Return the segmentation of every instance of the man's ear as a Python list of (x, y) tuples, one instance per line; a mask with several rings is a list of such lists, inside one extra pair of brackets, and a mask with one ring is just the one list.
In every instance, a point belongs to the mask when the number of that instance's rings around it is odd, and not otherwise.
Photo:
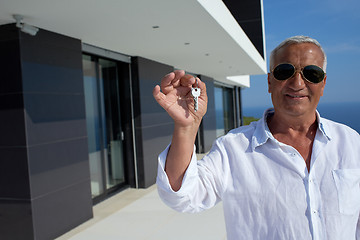
[(321, 91), (321, 96), (323, 96), (324, 89), (326, 84), (327, 75), (326, 74), (322, 83), (323, 85)]

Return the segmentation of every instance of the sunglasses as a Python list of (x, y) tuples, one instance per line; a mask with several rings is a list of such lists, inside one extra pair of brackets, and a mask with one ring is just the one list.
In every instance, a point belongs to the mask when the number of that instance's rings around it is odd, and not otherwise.
[[(315, 65), (308, 65), (301, 69), (300, 73), (301, 73), (302, 78), (312, 83), (319, 83), (324, 80), (325, 76), (325, 72), (319, 67)], [(296, 72), (297, 72), (295, 66), (289, 63), (284, 63), (277, 65), (272, 72), (276, 80), (283, 81), (293, 77)]]

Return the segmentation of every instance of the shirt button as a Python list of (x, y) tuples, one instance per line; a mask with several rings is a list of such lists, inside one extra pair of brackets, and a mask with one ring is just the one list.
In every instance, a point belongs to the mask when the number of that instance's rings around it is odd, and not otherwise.
[(312, 183), (313, 183), (313, 179), (310, 179), (309, 182)]
[(294, 157), (296, 156), (296, 153), (291, 153), (291, 156)]

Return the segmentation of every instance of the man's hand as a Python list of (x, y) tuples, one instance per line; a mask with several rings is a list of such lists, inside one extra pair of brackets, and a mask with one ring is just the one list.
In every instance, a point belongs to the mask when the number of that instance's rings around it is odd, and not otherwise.
[[(207, 109), (207, 99), (206, 88), (205, 84), (201, 80), (190, 75), (185, 75), (185, 72), (181, 70), (177, 70), (166, 75), (162, 80), (160, 86), (156, 85), (153, 91), (153, 95), (156, 100), (168, 113), (173, 119), (176, 125), (180, 127), (186, 127), (190, 126), (195, 125), (199, 126), (202, 118), (205, 114)], [(195, 112), (194, 107), (194, 99), (191, 93), (192, 87), (199, 87), (201, 91), (201, 95), (198, 98), (198, 111)]]
[[(185, 71), (180, 70), (167, 74), (162, 80), (160, 86), (156, 85), (153, 91), (153, 95), (156, 100), (168, 113), (173, 119), (175, 124), (172, 141), (167, 157), (165, 166), (165, 170), (172, 188), (175, 192), (180, 189), (183, 177), (192, 157), (194, 144), (197, 132), (202, 118), (205, 114), (207, 109), (207, 96), (205, 83), (201, 82), (201, 80), (190, 75), (185, 75)], [(194, 99), (191, 92), (192, 87), (200, 87), (201, 93), (198, 99), (198, 110), (195, 112), (194, 105)]]

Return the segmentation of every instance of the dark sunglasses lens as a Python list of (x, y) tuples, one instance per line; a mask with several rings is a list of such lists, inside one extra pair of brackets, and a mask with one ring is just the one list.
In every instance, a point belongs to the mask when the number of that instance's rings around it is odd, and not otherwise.
[(303, 74), (306, 79), (313, 83), (317, 83), (321, 82), (324, 78), (325, 74), (323, 70), (319, 67), (314, 65), (308, 65), (310, 66), (306, 66), (303, 70)]
[(290, 64), (280, 64), (273, 70), (273, 74), (276, 79), (279, 80), (286, 80), (291, 77), (294, 73), (295, 71), (294, 66), (293, 66)]

